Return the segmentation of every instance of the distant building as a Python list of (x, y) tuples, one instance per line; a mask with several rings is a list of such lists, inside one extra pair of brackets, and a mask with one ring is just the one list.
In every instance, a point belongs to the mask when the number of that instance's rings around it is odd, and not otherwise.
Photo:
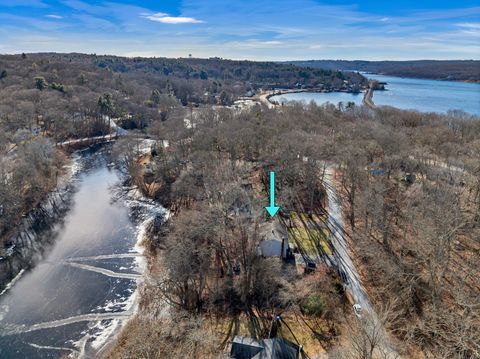
[(265, 223), (259, 228), (261, 240), (259, 245), (257, 249), (257, 254), (261, 256), (268, 257), (279, 257), (285, 259), (288, 257), (289, 247), (288, 238), (288, 234), (285, 228), (284, 228), (278, 221), (271, 222)]
[(256, 340), (252, 338), (236, 336), (233, 341), (230, 353), (230, 359), (299, 359), (308, 358), (301, 347), (282, 338), (275, 338), (259, 340)]

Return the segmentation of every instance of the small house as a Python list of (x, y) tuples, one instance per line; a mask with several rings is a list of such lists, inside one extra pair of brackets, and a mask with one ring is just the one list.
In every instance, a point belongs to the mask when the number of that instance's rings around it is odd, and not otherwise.
[(233, 341), (230, 353), (230, 359), (294, 359), (307, 358), (301, 347), (284, 339), (279, 337), (270, 339), (256, 340), (252, 338), (236, 336)]
[(260, 241), (259, 245), (257, 249), (257, 254), (261, 256), (268, 257), (279, 257), (283, 259), (287, 259), (289, 251), (288, 234), (286, 230), (277, 220), (273, 222), (268, 222), (261, 225), (259, 229), (260, 235)]

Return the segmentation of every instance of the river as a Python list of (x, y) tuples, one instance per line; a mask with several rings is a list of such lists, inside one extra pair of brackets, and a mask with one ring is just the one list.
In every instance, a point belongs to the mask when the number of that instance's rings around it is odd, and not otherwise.
[[(454, 110), (459, 109), (471, 114), (480, 115), (480, 84), (449, 81), (442, 81), (396, 77), (371, 74), (365, 74), (368, 78), (387, 83), (386, 87), (386, 91), (374, 91), (373, 102), (377, 105), (386, 105), (404, 109), (412, 109), (424, 112), (434, 112), (445, 113), (450, 110)], [(329, 102), (336, 105), (340, 102), (353, 102), (358, 105), (362, 105), (363, 93), (358, 94), (339, 92), (321, 93), (301, 92), (272, 96), (271, 100), (281, 103), (287, 101), (303, 101), (307, 102), (314, 101), (319, 104)]]
[(134, 312), (136, 304), (136, 289), (143, 270), (141, 250), (138, 245), (147, 222), (156, 216), (163, 215), (164, 210), (139, 197), (134, 197), (135, 192), (122, 186), (121, 176), (118, 171), (107, 165), (110, 161), (110, 145), (99, 149), (83, 151), (77, 160), (80, 170), (72, 180), (74, 185), (70, 208), (65, 217), (56, 223), (53, 230), (47, 233), (55, 238), (44, 252), (39, 262), (30, 269), (20, 274), (15, 283), (0, 296), (0, 358), (57, 358), (65, 354), (73, 353), (89, 357), (100, 351), (125, 320)]

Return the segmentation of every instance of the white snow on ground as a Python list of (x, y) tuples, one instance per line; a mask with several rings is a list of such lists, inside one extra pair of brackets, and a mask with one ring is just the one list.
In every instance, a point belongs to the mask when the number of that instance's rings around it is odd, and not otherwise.
[(27, 344), (37, 349), (46, 349), (51, 350), (68, 351), (78, 354), (78, 353), (75, 349), (64, 347), (45, 346), (40, 345), (33, 343), (29, 343)]
[(81, 167), (81, 157), (79, 153), (74, 153), (71, 158), (71, 162), (67, 165), (64, 166), (68, 171), (66, 176), (63, 176), (61, 179), (62, 182), (66, 182), (70, 181), (71, 177), (78, 173), (80, 171)]
[(146, 154), (150, 151), (152, 147), (155, 143), (156, 141), (152, 139), (143, 139), (139, 145), (138, 146), (138, 151), (142, 154)]
[(116, 331), (120, 324), (120, 322), (117, 318), (107, 323), (99, 322), (95, 325), (93, 329), (98, 331), (95, 333), (89, 337), (95, 338), (91, 342), (91, 346), (96, 350), (100, 349), (113, 335)]
[[(21, 278), (25, 271), (24, 269), (21, 269), (19, 273), (7, 284), (0, 294), (0, 296), (1, 296), (6, 293), (9, 289), (13, 287), (17, 281)], [(1, 315), (1, 311), (0, 314), (0, 320), (2, 319)]]

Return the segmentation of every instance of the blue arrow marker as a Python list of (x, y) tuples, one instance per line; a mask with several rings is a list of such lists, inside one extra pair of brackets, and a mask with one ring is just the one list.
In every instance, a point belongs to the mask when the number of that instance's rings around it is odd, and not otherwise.
[(280, 208), (281, 207), (275, 206), (275, 192), (274, 194), (275, 186), (275, 173), (274, 171), (270, 171), (270, 205), (266, 207), (265, 208), (272, 218), (273, 218)]

